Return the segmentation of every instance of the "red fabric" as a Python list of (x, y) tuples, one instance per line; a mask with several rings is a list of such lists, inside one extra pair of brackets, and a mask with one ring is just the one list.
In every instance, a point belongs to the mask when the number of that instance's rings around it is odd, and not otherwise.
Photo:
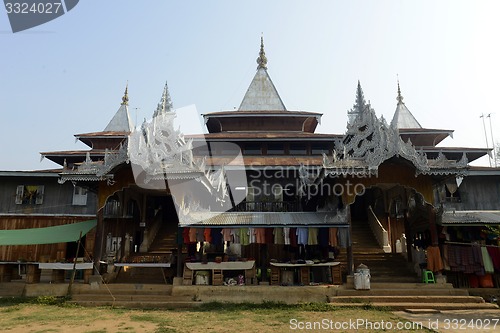
[(182, 233), (183, 239), (184, 244), (188, 244), (190, 243), (189, 234), (189, 229), (191, 228), (184, 228)]
[(258, 244), (265, 244), (266, 239), (265, 238), (265, 228), (255, 228), (256, 242)]
[(432, 271), (435, 272), (443, 270), (443, 263), (442, 261), (439, 247), (435, 246), (429, 246), (427, 249), (427, 269)]
[(329, 245), (333, 247), (336, 246), (338, 246), (337, 229), (336, 227), (331, 227), (333, 228), (329, 228)]
[(480, 276), (478, 277), (479, 281), (479, 285), (483, 288), (493, 288), (494, 286), (492, 276), (491, 274), (485, 274), (484, 276)]
[(487, 247), (487, 250), (492, 260), (495, 270), (500, 271), (500, 249), (495, 247)]
[(212, 243), (211, 230), (210, 228), (205, 228), (204, 231), (204, 237), (205, 241), (210, 243), (211, 241)]

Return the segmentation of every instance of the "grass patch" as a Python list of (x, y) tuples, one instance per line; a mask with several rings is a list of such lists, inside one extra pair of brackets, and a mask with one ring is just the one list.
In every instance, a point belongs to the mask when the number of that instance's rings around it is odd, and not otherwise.
[[(91, 333), (118, 332), (125, 333), (129, 332), (154, 333), (189, 333), (199, 331), (205, 332), (274, 333), (290, 332), (290, 320), (294, 319), (299, 321), (344, 320), (362, 318), (371, 321), (394, 321), (401, 320), (394, 313), (381, 308), (377, 308), (367, 305), (366, 309), (360, 307), (340, 308), (324, 303), (286, 304), (278, 302), (267, 302), (260, 304), (249, 303), (233, 304), (216, 302), (203, 304), (198, 308), (169, 310), (162, 309), (146, 310), (117, 309), (110, 307), (88, 308), (84, 307), (72, 308), (60, 306), (61, 299), (44, 299), (32, 299), (30, 303), (24, 302), (0, 308), (0, 324), (4, 331), (41, 332), (80, 332)], [(359, 330), (364, 333), (373, 333), (366, 330)], [(426, 332), (426, 330), (421, 330), (417, 332)]]
[(327, 303), (314, 303), (292, 304), (288, 304), (281, 302), (246, 303), (232, 303), (212, 302), (202, 303), (201, 306), (192, 310), (192, 311), (209, 312), (216, 311), (233, 312), (246, 311), (259, 312), (268, 310), (285, 311), (302, 311), (325, 312), (332, 311), (333, 307)]

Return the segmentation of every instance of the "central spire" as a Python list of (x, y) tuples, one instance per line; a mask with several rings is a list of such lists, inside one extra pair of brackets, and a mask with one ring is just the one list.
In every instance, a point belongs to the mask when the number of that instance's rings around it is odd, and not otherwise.
[(132, 132), (134, 127), (131, 121), (130, 116), (128, 110), (128, 100), (129, 102), (128, 93), (128, 81), (126, 87), (124, 94), (122, 98), (122, 102), (118, 110), (113, 117), (104, 130), (106, 132)]
[(128, 81), (126, 87), (124, 94), (123, 98), (122, 96), (122, 101), (121, 105), (128, 105), (129, 98), (128, 97)]
[(258, 64), (257, 70), (262, 68), (267, 70), (267, 58), (265, 55), (263, 39), (263, 36), (261, 36), (261, 42), (259, 56), (256, 61)]
[(397, 98), (398, 104), (403, 104), (403, 97), (402, 97), (400, 88), (399, 79), (398, 82), (398, 94)]
[(257, 71), (240, 105), (239, 110), (242, 111), (287, 111), (267, 71), (267, 60), (264, 49), (263, 37), (261, 37), (261, 42), (259, 56), (257, 59), (258, 66)]
[(409, 110), (403, 101), (403, 97), (401, 93), (400, 84), (398, 78), (398, 84), (397, 101), (398, 101), (395, 113), (391, 122), (391, 126), (395, 128), (402, 129), (410, 129), (423, 128), (420, 124)]

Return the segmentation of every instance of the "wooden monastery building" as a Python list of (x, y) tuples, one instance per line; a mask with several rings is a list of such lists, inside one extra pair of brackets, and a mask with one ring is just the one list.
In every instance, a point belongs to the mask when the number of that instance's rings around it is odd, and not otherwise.
[(28, 282), (39, 282), (42, 271), (51, 270), (51, 282), (62, 282), (69, 277), (64, 271), (78, 269), (77, 278), (87, 282), (92, 275), (101, 275), (106, 282), (136, 283), (229, 284), (267, 284), (276, 285), (343, 284), (362, 262), (369, 267), (373, 281), (420, 282), (423, 269), (434, 272), (435, 277), (443, 276), (456, 287), (500, 285), (500, 256), (498, 236), (490, 227), (500, 225), (500, 169), (469, 166), (469, 163), (489, 153), (491, 149), (446, 147), (440, 145), (454, 130), (423, 127), (406, 106), (398, 82), (396, 107), (391, 123), (378, 116), (366, 100), (358, 81), (353, 108), (349, 112), (345, 134), (321, 134), (316, 132), (322, 113), (287, 109), (269, 75), (264, 47), (261, 41), (257, 70), (238, 109), (203, 114), (208, 134), (185, 136), (174, 128), (175, 111), (166, 85), (152, 119), (135, 128), (130, 119), (127, 88), (118, 110), (103, 131), (74, 135), (89, 148), (85, 150), (43, 152), (42, 156), (60, 165), (58, 170), (24, 172), (0, 171), (0, 278), (2, 282), (24, 278)]

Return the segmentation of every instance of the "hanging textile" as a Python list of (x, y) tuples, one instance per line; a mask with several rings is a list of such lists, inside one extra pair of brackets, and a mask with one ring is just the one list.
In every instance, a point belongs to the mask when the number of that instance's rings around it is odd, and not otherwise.
[(207, 242), (211, 243), (212, 241), (211, 233), (211, 229), (209, 228), (205, 228), (204, 231), (204, 240)]
[(255, 228), (255, 242), (258, 244), (264, 244), (266, 243), (265, 234), (265, 228)]
[(498, 271), (500, 271), (500, 248), (496, 247), (487, 247), (487, 250), (493, 263), (494, 268)]
[(221, 230), (222, 237), (224, 242), (230, 242), (232, 241), (231, 230), (232, 229), (225, 228)]
[(196, 241), (199, 242), (204, 242), (204, 228), (197, 228), (196, 231)]
[(249, 229), (247, 228), (240, 228), (239, 231), (240, 235), (239, 237), (241, 245), (247, 245), (250, 243), (249, 240)]
[(256, 235), (255, 228), (248, 228), (248, 232), (249, 242), (250, 244), (255, 243), (256, 243)]
[(429, 270), (433, 272), (437, 272), (443, 270), (443, 262), (442, 262), (440, 250), (438, 246), (429, 246), (427, 249), (427, 270)]
[(308, 228), (300, 227), (296, 230), (297, 239), (297, 243), (300, 245), (307, 245), (308, 243)]
[(291, 231), (289, 227), (285, 227), (284, 229), (283, 227), (283, 232), (284, 244), (286, 245), (290, 245), (290, 231)]
[(196, 243), (197, 239), (197, 229), (195, 228), (189, 228), (189, 242), (192, 243)]
[(339, 246), (342, 248), (347, 248), (350, 244), (349, 236), (349, 232), (348, 228), (338, 228), (338, 232), (337, 233)]
[(333, 227), (331, 228), (329, 228), (329, 245), (333, 247), (339, 246), (338, 245), (337, 228)]
[(308, 231), (308, 240), (307, 244), (310, 245), (318, 245), (318, 228), (316, 227), (310, 227)]
[(484, 269), (486, 273), (494, 273), (494, 269), (493, 262), (488, 252), (487, 248), (483, 246), (481, 249), (482, 256)]
[(274, 244), (279, 244), (277, 245), (285, 244), (283, 229), (285, 228), (277, 227), (273, 229), (274, 239)]

